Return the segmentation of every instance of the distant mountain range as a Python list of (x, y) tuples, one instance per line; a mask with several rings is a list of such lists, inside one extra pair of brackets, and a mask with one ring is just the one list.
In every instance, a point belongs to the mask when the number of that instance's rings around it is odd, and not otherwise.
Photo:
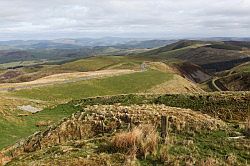
[(63, 39), (47, 40), (20, 40), (4, 41), (0, 41), (0, 48), (6, 48), (27, 49), (42, 49), (46, 48), (49, 49), (53, 48), (62, 49), (60, 48), (67, 49), (72, 49), (84, 47), (108, 46), (110, 46), (124, 48), (150, 48), (163, 46), (172, 42), (174, 41), (172, 40), (151, 40), (143, 39), (125, 38), (111, 37), (107, 37), (105, 38), (94, 39), (90, 38), (72, 39), (67, 38)]
[(195, 40), (199, 40), (212, 41), (250, 41), (250, 37), (211, 37), (209, 38), (195, 38)]
[(235, 63), (240, 63), (237, 61), (248, 61), (249, 55), (248, 50), (242, 53), (242, 49), (246, 48), (250, 49), (250, 38), (223, 38), (219, 37), (215, 38), (210, 38), (198, 40), (159, 40), (161, 39), (154, 40), (130, 38), (108, 37), (96, 39), (90, 38), (72, 39), (68, 38), (51, 40), (22, 40), (0, 41), (0, 63), (4, 63), (22, 61), (38, 60), (55, 61), (62, 61), (81, 58), (98, 55), (127, 55), (133, 53), (145, 52), (141, 55), (150, 57), (167, 59), (171, 58), (184, 60), (188, 60), (198, 65), (203, 65), (203, 67), (207, 68), (206, 64), (212, 63), (208, 65), (217, 67), (219, 62), (229, 61)]
[[(52, 40), (18, 40), (4, 41), (0, 41), (0, 49), (55, 49), (74, 49), (84, 47), (109, 46), (126, 49), (131, 48), (152, 48), (159, 47), (176, 42), (179, 40), (159, 39), (155, 39), (135, 38), (131, 38), (109, 37), (105, 37), (103, 38), (80, 38), (78, 39), (64, 38)], [(212, 38), (197, 38), (194, 40), (211, 41), (250, 41), (250, 37), (248, 38), (225, 37), (216, 37)]]

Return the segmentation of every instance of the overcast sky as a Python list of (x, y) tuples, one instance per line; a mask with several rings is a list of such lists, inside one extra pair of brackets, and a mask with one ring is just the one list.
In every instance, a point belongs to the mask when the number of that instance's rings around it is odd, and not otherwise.
[(0, 40), (21, 39), (43, 39), (64, 38), (99, 37), (110, 36), (150, 38), (172, 38), (230, 36), (239, 37), (250, 37), (250, 0), (0, 0)]

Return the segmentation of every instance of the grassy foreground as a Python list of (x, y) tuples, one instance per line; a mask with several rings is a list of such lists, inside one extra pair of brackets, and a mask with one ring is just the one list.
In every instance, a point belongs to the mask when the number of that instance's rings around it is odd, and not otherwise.
[[(138, 139), (150, 136), (154, 137), (156, 142), (147, 139), (143, 139), (137, 144), (138, 149), (132, 154), (132, 160), (140, 165), (173, 165), (177, 163), (184, 166), (188, 163), (192, 165), (233, 165), (246, 165), (250, 162), (249, 149), (249, 138), (238, 139), (230, 138), (244, 134), (244, 130), (238, 126), (239, 122), (246, 121), (241, 117), (246, 117), (249, 104), (249, 93), (210, 93), (201, 95), (194, 94), (138, 95), (124, 95), (100, 97), (82, 99), (63, 104), (51, 109), (47, 109), (30, 117), (24, 118), (36, 119), (40, 119), (45, 117), (49, 120), (55, 118), (62, 119), (61, 115), (68, 117), (45, 131), (39, 134), (41, 136), (42, 148), (34, 146), (37, 150), (33, 151), (30, 145), (35, 140), (36, 136), (29, 137), (26, 146), (31, 149), (30, 153), (25, 153), (14, 159), (9, 165), (26, 165), (31, 162), (42, 163), (57, 165), (71, 163), (74, 165), (108, 165), (111, 163), (114, 165), (121, 165), (128, 160), (129, 155), (134, 145), (129, 143), (131, 135), (136, 137), (138, 134), (138, 128), (130, 132), (126, 123), (122, 123), (121, 131), (114, 135), (111, 128), (106, 130), (105, 134), (101, 133), (97, 125), (79, 139), (79, 132), (76, 129), (80, 123), (84, 130), (80, 132), (88, 130), (88, 120), (96, 122), (95, 116), (103, 116), (102, 113), (107, 117), (104, 122), (106, 127), (115, 126), (112, 122), (112, 116), (109, 117), (110, 113), (116, 115), (115, 111), (119, 112), (119, 116), (126, 115), (126, 111), (135, 118), (134, 120), (137, 124), (137, 116), (140, 122), (148, 122), (152, 120), (158, 124), (161, 120), (154, 121), (157, 116), (157, 111), (171, 115), (169, 119), (169, 133), (167, 143), (161, 143), (157, 138), (157, 131), (146, 133), (145, 137), (138, 136)], [(59, 145), (56, 138), (58, 134), (63, 141)], [(16, 154), (21, 149), (14, 149), (10, 154)], [(191, 108), (196, 111), (189, 110), (185, 110), (174, 107)], [(156, 104), (163, 104), (174, 108), (169, 108), (162, 105), (154, 105)], [(230, 117), (233, 122), (225, 123)], [(144, 145), (148, 145), (150, 149), (145, 149)], [(221, 116), (223, 113), (232, 116)], [(220, 117), (220, 119), (215, 119), (211, 117)], [(75, 112), (74, 116), (68, 116)], [(65, 132), (65, 126), (67, 126), (67, 132)], [(202, 115), (199, 111), (206, 113)], [(100, 123), (90, 123), (98, 125)], [(211, 110), (217, 110), (213, 113)], [(47, 138), (51, 136), (51, 140)], [(89, 132), (93, 131), (97, 133)], [(91, 134), (94, 134), (94, 138)], [(124, 140), (126, 144), (123, 144)]]
[(24, 137), (29, 135), (38, 130), (42, 129), (46, 126), (37, 127), (36, 124), (43, 121), (47, 122), (51, 122), (51, 124), (71, 115), (71, 114), (80, 110), (87, 105), (96, 105), (100, 104), (111, 105), (116, 103), (120, 103), (124, 105), (139, 104), (163, 104), (168, 106), (186, 108), (190, 108), (194, 110), (203, 112), (208, 114), (214, 117), (219, 117), (224, 120), (239, 121), (245, 121), (246, 116), (248, 108), (250, 104), (248, 98), (249, 100), (250, 95), (249, 93), (243, 94), (239, 93), (231, 94), (216, 94), (212, 93), (205, 95), (182, 95), (178, 94), (174, 95), (164, 95), (160, 96), (156, 95), (122, 95), (107, 97), (101, 97), (89, 98), (77, 100), (72, 101), (68, 103), (59, 105), (53, 108), (48, 108), (38, 113), (29, 116), (21, 117), (16, 117), (18, 122), (15, 123), (7, 121), (0, 121), (0, 127), (1, 131), (0, 140), (0, 149), (8, 145), (13, 144), (17, 140)]
[[(0, 149), (1, 149), (6, 146), (14, 143), (18, 140), (22, 138), (24, 138), (37, 131), (37, 130), (41, 130), (47, 125), (51, 124), (63, 118), (68, 116), (76, 111), (77, 109), (64, 105), (64, 107), (60, 109), (60, 114), (56, 111), (50, 111), (50, 109), (49, 108), (37, 114), (31, 114), (28, 116), (17, 116), (18, 113), (22, 113), (21, 111), (17, 111), (17, 114), (12, 116), (16, 116), (14, 121), (10, 121), (2, 118), (0, 118), (0, 132), (1, 130), (0, 139)], [(45, 126), (41, 125), (38, 124), (42, 124), (45, 123)], [(57, 109), (61, 107), (59, 105), (59, 107)]]

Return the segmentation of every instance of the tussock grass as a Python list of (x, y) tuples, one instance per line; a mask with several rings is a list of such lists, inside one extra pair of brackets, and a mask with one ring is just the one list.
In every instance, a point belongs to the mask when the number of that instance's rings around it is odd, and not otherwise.
[(118, 148), (119, 150), (127, 152), (129, 154), (134, 157), (143, 155), (145, 159), (149, 154), (156, 154), (158, 142), (159, 142), (159, 137), (155, 127), (151, 125), (143, 125), (139, 127), (135, 127), (132, 131), (119, 133), (114, 136), (113, 143), (114, 147)]
[(246, 131), (246, 136), (249, 137), (250, 137), (250, 115), (248, 115), (248, 117), (246, 119), (246, 127), (245, 125)]

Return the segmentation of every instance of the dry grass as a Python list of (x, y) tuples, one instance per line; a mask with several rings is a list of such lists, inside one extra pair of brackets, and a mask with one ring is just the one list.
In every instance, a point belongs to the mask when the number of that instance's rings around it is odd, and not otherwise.
[(46, 121), (43, 120), (41, 121), (36, 122), (35, 126), (36, 125), (38, 127), (48, 126), (53, 122), (51, 121)]
[(204, 166), (211, 166), (218, 165), (219, 164), (217, 160), (213, 158), (210, 157), (205, 160), (202, 160), (199, 164), (199, 165)]
[(11, 158), (6, 156), (0, 152), (0, 166), (4, 165), (11, 160)]
[(95, 112), (103, 115), (107, 117), (106, 115), (112, 114), (118, 118), (126, 115), (125, 109), (128, 115), (132, 120), (133, 125), (143, 124), (144, 123), (149, 123), (157, 125), (155, 126), (160, 126), (160, 119), (162, 115), (169, 117), (168, 121), (169, 125), (169, 132), (173, 131), (180, 132), (184, 131), (197, 132), (207, 130), (211, 131), (226, 127), (226, 125), (223, 121), (214, 118), (208, 115), (189, 109), (170, 107), (164, 105), (148, 104), (142, 105), (132, 105), (128, 106), (116, 105), (98, 105), (88, 106), (84, 108), (87, 111)]
[(202, 93), (204, 92), (199, 86), (192, 82), (187, 80), (180, 76), (175, 74), (172, 79), (165, 82), (161, 84), (155, 86), (148, 90), (149, 93), (185, 93), (198, 92)]
[(250, 115), (248, 115), (248, 117), (246, 119), (246, 127), (245, 125), (246, 131), (246, 136), (249, 137), (250, 137)]
[(31, 105), (35, 107), (42, 108), (46, 107), (48, 105), (45, 103), (43, 103), (39, 101), (31, 100), (23, 98), (19, 98), (10, 96), (7, 95), (9, 94), (4, 93), (0, 93), (0, 118), (12, 122), (16, 122), (19, 120), (15, 117), (17, 116), (21, 116), (25, 114), (27, 114), (27, 112), (22, 111), (17, 108), (19, 106), (27, 105)]
[(235, 165), (236, 161), (237, 161), (237, 157), (233, 154), (229, 154), (228, 157), (227, 155), (225, 160), (227, 164), (231, 165)]
[(165, 162), (170, 160), (170, 157), (168, 152), (169, 150), (169, 146), (165, 144), (166, 145), (162, 145), (159, 151), (159, 156), (161, 161), (165, 161)]
[(143, 126), (135, 127), (132, 131), (128, 132), (124, 132), (116, 134), (112, 142), (115, 147), (121, 150), (126, 151), (129, 155), (134, 156), (134, 157), (143, 155), (146, 159), (147, 155), (151, 154), (155, 155), (156, 153), (159, 138), (155, 127), (151, 125), (141, 125)]
[(27, 82), (13, 83), (4, 83), (0, 84), (0, 90), (3, 91), (11, 91), (19, 89), (23, 89), (27, 88), (36, 87), (47, 85), (51, 85), (59, 83), (64, 83), (80, 81), (83, 79), (89, 79), (106, 77), (119, 75), (126, 74), (134, 73), (135, 72), (134, 70), (122, 69), (116, 70), (105, 70), (86, 72), (81, 72), (65, 73), (55, 74), (47, 76), (31, 81)]

